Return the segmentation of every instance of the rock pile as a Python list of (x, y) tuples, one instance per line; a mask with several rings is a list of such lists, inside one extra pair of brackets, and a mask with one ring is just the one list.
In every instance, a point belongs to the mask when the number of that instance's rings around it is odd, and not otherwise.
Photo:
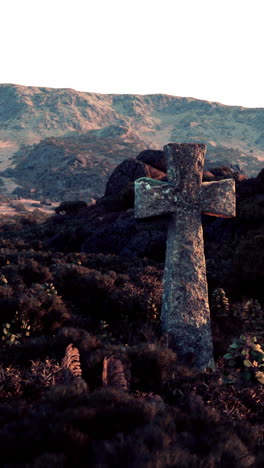
[[(105, 195), (94, 204), (88, 207), (80, 213), (59, 215), (52, 221), (56, 226), (47, 242), (47, 247), (51, 247), (68, 252), (78, 249), (88, 253), (96, 253), (113, 254), (122, 256), (147, 258), (160, 262), (164, 262), (168, 219), (166, 215), (142, 220), (135, 219), (134, 212), (134, 181), (140, 177), (149, 177), (161, 180), (166, 180), (165, 164), (163, 151), (147, 150), (138, 155), (135, 159), (127, 159), (117, 166), (110, 178), (107, 185)], [(233, 219), (220, 219), (202, 215), (207, 273), (210, 288), (226, 285), (234, 291), (241, 291), (242, 285), (245, 290), (249, 289), (251, 294), (261, 294), (262, 273), (258, 269), (259, 263), (257, 257), (262, 252), (256, 252), (255, 247), (262, 245), (264, 222), (263, 208), (264, 186), (264, 170), (255, 178), (248, 179), (237, 170), (227, 167), (211, 169), (203, 172), (203, 181), (211, 181), (224, 179), (232, 177), (236, 182), (237, 208), (237, 217)], [(238, 257), (243, 255), (243, 266)], [(256, 271), (252, 275), (252, 270), (256, 264)], [(64, 227), (68, 223), (69, 229)]]

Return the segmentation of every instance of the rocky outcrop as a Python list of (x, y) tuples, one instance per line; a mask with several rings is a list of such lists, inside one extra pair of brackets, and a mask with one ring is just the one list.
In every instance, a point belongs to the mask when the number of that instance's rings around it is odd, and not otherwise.
[[(106, 195), (97, 201), (95, 205), (88, 207), (85, 217), (86, 221), (82, 221), (80, 227), (74, 222), (72, 229), (74, 241), (71, 245), (71, 237), (68, 232), (66, 236), (60, 232), (50, 238), (49, 245), (58, 248), (64, 244), (64, 248), (71, 250), (75, 244), (78, 237), (79, 248), (87, 252), (99, 252), (130, 256), (149, 257), (161, 261), (164, 257), (167, 228), (167, 216), (155, 217), (144, 220), (136, 220), (134, 216), (134, 187), (133, 180), (143, 176), (159, 178), (166, 178), (166, 174), (151, 166), (152, 162), (151, 158), (148, 158), (149, 166), (136, 158), (123, 161), (115, 170), (108, 181)], [(210, 221), (208, 231), (210, 237), (212, 229), (212, 221)], [(222, 229), (218, 226), (218, 233)], [(217, 176), (220, 178), (221, 170)], [(154, 158), (157, 155), (153, 151)], [(210, 178), (214, 178), (212, 173)]]
[(149, 164), (144, 163), (140, 160), (131, 158), (126, 160), (119, 164), (110, 177), (109, 181), (107, 182), (106, 187), (105, 196), (116, 194), (126, 187), (129, 183), (133, 182), (137, 179), (142, 177), (146, 177), (155, 179), (160, 180), (166, 177), (166, 173), (162, 172), (153, 166), (151, 159), (149, 158)]
[(145, 150), (139, 154), (136, 159), (143, 162), (144, 163), (151, 166), (151, 167), (155, 168), (160, 171), (165, 173), (167, 172), (166, 161), (164, 151), (154, 150)]
[(264, 193), (264, 169), (262, 169), (256, 178), (257, 187), (259, 192), (262, 193)]
[[(118, 193), (121, 197), (126, 196), (128, 192), (134, 192), (134, 181), (139, 178), (144, 177), (166, 181), (167, 179), (165, 155), (163, 151), (153, 150), (145, 150), (138, 155), (135, 159), (131, 158), (125, 160), (116, 167), (110, 177), (106, 185), (105, 197), (115, 196), (115, 198), (110, 199), (109, 204), (112, 200), (116, 202)], [(238, 183), (248, 179), (239, 170), (224, 166), (212, 169), (211, 171), (205, 170), (203, 173), (203, 182), (214, 181), (233, 178)], [(133, 202), (129, 205), (125, 207), (134, 207)]]
[[(104, 196), (82, 213), (60, 214), (51, 219), (50, 235), (46, 242), (47, 248), (54, 248), (66, 252), (78, 250), (90, 253), (114, 254), (126, 257), (145, 257), (160, 262), (164, 262), (168, 220), (167, 216), (155, 217), (141, 220), (135, 219), (134, 208), (134, 188), (132, 168), (142, 171), (151, 170), (152, 159), (148, 159), (148, 166), (137, 158), (124, 161), (113, 173), (119, 174), (120, 166), (124, 169), (128, 167), (128, 173), (123, 173), (122, 186), (113, 186), (112, 195)], [(261, 248), (263, 239), (259, 237), (264, 228), (263, 203), (264, 190), (262, 184), (264, 170), (256, 178), (246, 179), (233, 168), (212, 168), (211, 172), (205, 171), (202, 180), (219, 180), (232, 176), (236, 180), (237, 208), (237, 216), (233, 219), (223, 219), (202, 215), (207, 274), (210, 289), (219, 286), (239, 292), (241, 285), (233, 278), (241, 278), (244, 294), (248, 286), (254, 283), (259, 293), (263, 274), (258, 272), (259, 266), (258, 257), (259, 253), (255, 248), (256, 244)], [(155, 169), (155, 173), (158, 177), (167, 175)], [(243, 269), (240, 265), (239, 257), (244, 258)], [(245, 191), (246, 186), (251, 189), (249, 193)], [(255, 264), (255, 274), (251, 275)], [(249, 243), (251, 238), (255, 239), (253, 243)], [(249, 240), (244, 243), (245, 235)], [(246, 269), (249, 262), (251, 267)]]
[(97, 198), (103, 195), (105, 186), (110, 175), (118, 164), (129, 155), (136, 157), (139, 152), (145, 145), (144, 141), (138, 138), (134, 138), (133, 142), (124, 141), (127, 129), (123, 127), (122, 136), (112, 134), (111, 138), (105, 137), (100, 130), (91, 132), (81, 135), (72, 135), (65, 138), (49, 138), (33, 146), (28, 150), (24, 148), (17, 155), (17, 165), (13, 168), (6, 169), (4, 173), (6, 180), (14, 179), (23, 186), (17, 187), (14, 193), (25, 198), (32, 198), (31, 191), (34, 188), (34, 197), (39, 200), (46, 198), (58, 201), (78, 200), (83, 199), (89, 203), (92, 198)]

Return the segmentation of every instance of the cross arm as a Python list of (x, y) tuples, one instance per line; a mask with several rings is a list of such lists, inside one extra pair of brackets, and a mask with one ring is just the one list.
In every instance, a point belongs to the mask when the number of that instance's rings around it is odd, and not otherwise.
[(175, 185), (170, 183), (148, 178), (140, 178), (135, 181), (135, 218), (145, 218), (175, 212), (176, 203), (178, 199)]
[(224, 179), (224, 180), (209, 182), (203, 182), (201, 188), (200, 194), (201, 200), (201, 209), (204, 214), (208, 214), (213, 216), (226, 217), (235, 217), (236, 213), (235, 181), (234, 179)]
[[(181, 197), (175, 185), (170, 183), (148, 178), (140, 178), (135, 181), (135, 218), (144, 218), (172, 213), (176, 212), (177, 204)], [(203, 213), (215, 216), (226, 217), (235, 217), (235, 181), (232, 179), (225, 179), (220, 181), (206, 182), (202, 183), (200, 191), (200, 206)]]

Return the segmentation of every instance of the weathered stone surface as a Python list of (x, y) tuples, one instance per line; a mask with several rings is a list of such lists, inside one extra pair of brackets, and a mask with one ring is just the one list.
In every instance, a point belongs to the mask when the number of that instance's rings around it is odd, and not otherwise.
[[(168, 229), (166, 259), (165, 264), (163, 302), (161, 317), (163, 330), (167, 335), (169, 344), (181, 354), (193, 353), (195, 360), (195, 367), (203, 369), (212, 363), (213, 355), (206, 273), (201, 216), (202, 211), (220, 216), (234, 216), (235, 190), (233, 180), (202, 184), (203, 168), (206, 149), (205, 145), (191, 144), (168, 144), (163, 148), (167, 159), (168, 177), (169, 183), (152, 182), (145, 179), (136, 182), (135, 213), (138, 217), (150, 216), (171, 213)], [(221, 200), (221, 196), (225, 196), (225, 200)]]
[[(165, 182), (146, 178), (142, 178), (135, 182), (135, 216), (138, 218), (145, 218), (155, 216), (166, 213), (171, 213), (175, 212), (176, 207), (180, 202), (179, 192), (174, 184), (170, 184)], [(213, 216), (230, 217), (235, 217), (235, 181), (231, 179), (214, 182), (205, 182), (201, 184), (200, 196), (201, 210), (204, 214), (208, 214)]]
[(131, 158), (127, 159), (118, 165), (112, 174), (106, 186), (105, 196), (116, 194), (122, 190), (130, 183), (141, 177), (149, 177), (155, 179), (160, 179), (166, 176), (166, 174), (153, 167), (150, 166), (141, 161), (135, 159)]
[(176, 188), (175, 188), (174, 184), (168, 184), (167, 182), (159, 181), (147, 178), (139, 178), (135, 183), (135, 218), (146, 218), (160, 215), (166, 213), (171, 213), (175, 212), (176, 206), (177, 201), (178, 201)]
[(202, 183), (200, 195), (201, 197), (201, 209), (203, 213), (214, 216), (225, 217), (234, 217), (236, 213), (235, 192), (235, 179), (227, 179), (225, 180), (216, 181), (210, 182), (206, 182)]

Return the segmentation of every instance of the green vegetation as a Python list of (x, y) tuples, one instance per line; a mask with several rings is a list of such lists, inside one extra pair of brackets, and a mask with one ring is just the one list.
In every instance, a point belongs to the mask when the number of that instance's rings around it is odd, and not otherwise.
[(232, 368), (237, 368), (241, 371), (241, 375), (243, 379), (247, 381), (251, 379), (256, 380), (260, 383), (264, 385), (264, 352), (261, 346), (257, 342), (256, 337), (253, 337), (241, 335), (239, 338), (235, 339), (229, 347), (227, 354), (224, 355), (224, 359), (227, 361), (227, 365)]

